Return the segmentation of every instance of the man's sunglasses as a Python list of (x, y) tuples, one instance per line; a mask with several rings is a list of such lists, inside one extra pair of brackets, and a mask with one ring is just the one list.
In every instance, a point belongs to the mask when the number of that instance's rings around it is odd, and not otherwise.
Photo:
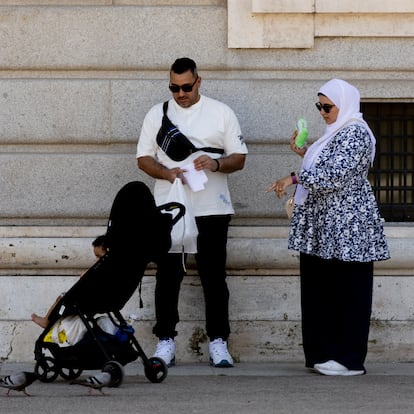
[(335, 105), (325, 104), (319, 103), (321, 102), (316, 102), (315, 105), (318, 111), (320, 112), (322, 108), (324, 111), (324, 112), (328, 114), (330, 111)]
[(179, 86), (180, 85), (171, 84), (170, 83), (169, 88), (172, 93), (177, 93), (181, 90), (186, 93), (191, 92), (194, 86), (198, 79), (198, 74), (193, 84), (186, 84)]

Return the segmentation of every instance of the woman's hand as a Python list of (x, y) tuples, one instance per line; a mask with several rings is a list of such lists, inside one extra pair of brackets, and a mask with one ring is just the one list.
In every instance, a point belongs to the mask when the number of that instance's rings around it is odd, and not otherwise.
[(290, 139), (290, 146), (291, 150), (297, 154), (302, 157), (304, 157), (305, 154), (307, 149), (305, 145), (301, 148), (297, 147), (295, 143), (295, 139), (299, 131), (295, 130), (292, 135)]
[(268, 187), (266, 191), (269, 192), (274, 191), (277, 197), (281, 198), (287, 194), (286, 190), (289, 186), (293, 184), (292, 181), (292, 177), (289, 175), (278, 180)]

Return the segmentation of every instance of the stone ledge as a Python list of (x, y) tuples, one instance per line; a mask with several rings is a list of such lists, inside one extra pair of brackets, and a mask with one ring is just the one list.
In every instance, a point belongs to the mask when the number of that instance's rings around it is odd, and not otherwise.
[(414, 3), (410, 0), (397, 0), (389, 1), (365, 0), (362, 2), (359, 0), (345, 0), (338, 2), (334, 2), (330, 0), (315, 0), (315, 9), (317, 13), (349, 13), (354, 15), (359, 13), (374, 14), (382, 14), (386, 13), (390, 14), (401, 13), (414, 13)]
[[(105, 227), (23, 227), (0, 227), (0, 275), (15, 274), (42, 274), (54, 272), (58, 274), (67, 274), (69, 270), (73, 269), (72, 275), (90, 266), (94, 259), (91, 247), (91, 243), (96, 236), (105, 232)], [(275, 275), (296, 274), (298, 270), (298, 254), (287, 249), (288, 226), (262, 227), (231, 227), (228, 244), (228, 252), (227, 267), (230, 274), (267, 274), (271, 273)], [(375, 263), (376, 274), (388, 275), (397, 274), (414, 275), (414, 270), (412, 266), (412, 258), (414, 254), (414, 246), (412, 232), (412, 228), (408, 226), (386, 226), (385, 231), (388, 238), (392, 259)], [(190, 255), (189, 268), (194, 268), (194, 262)]]
[[(299, 297), (300, 293), (299, 277), (295, 275), (269, 275), (265, 276), (253, 275), (227, 277), (230, 294), (230, 320), (235, 321), (300, 321)], [(45, 313), (60, 293), (68, 290), (78, 280), (79, 276), (50, 276), (40, 275), (32, 276), (27, 275), (18, 277), (12, 276), (6, 276), (0, 277), (0, 320), (9, 320), (22, 321), (29, 320), (32, 312), (40, 314)], [(374, 280), (374, 295), (372, 319), (382, 321), (396, 321), (411, 320), (414, 313), (414, 304), (412, 300), (412, 293), (414, 286), (414, 279), (403, 276), (376, 276)], [(179, 307), (182, 321), (196, 321), (204, 319), (203, 295), (199, 276), (186, 275), (182, 284)], [(146, 274), (142, 281), (142, 292), (143, 308), (139, 308), (139, 294), (136, 290), (126, 305), (123, 311), (126, 316), (136, 313), (141, 321), (151, 321), (155, 319), (153, 300), (155, 287), (155, 279), (153, 275)], [(16, 301), (16, 292), (19, 292), (18, 301)]]
[(281, 0), (277, 1), (271, 0), (251, 0), (251, 9), (252, 13), (313, 13), (315, 9), (315, 0)]

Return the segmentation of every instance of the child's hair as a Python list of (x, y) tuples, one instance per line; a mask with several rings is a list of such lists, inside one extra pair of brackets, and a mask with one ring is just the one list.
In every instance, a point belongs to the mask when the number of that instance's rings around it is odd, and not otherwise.
[(106, 244), (106, 236), (104, 235), (100, 235), (92, 242), (92, 246), (95, 247), (101, 247), (105, 249), (107, 249)]

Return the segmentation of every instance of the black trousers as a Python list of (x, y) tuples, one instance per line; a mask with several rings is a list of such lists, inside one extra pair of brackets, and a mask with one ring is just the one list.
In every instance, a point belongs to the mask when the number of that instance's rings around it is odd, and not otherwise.
[[(226, 340), (230, 333), (228, 310), (229, 292), (226, 279), (227, 238), (231, 215), (222, 215), (218, 216), (211, 216), (195, 217), (199, 233), (197, 241), (198, 252), (195, 256), (198, 272), (202, 285), (205, 303), (206, 331), (210, 339), (220, 337)], [(185, 272), (183, 265), (183, 258), (181, 254), (168, 254), (158, 262), (156, 277), (155, 297), (156, 323), (152, 331), (158, 338), (167, 337), (174, 338), (177, 334), (176, 325), (179, 321), (178, 305), (180, 288)]]
[(312, 368), (314, 364), (334, 360), (352, 370), (365, 370), (364, 365), (367, 351), (372, 305), (373, 275), (373, 263), (347, 262), (334, 259), (328, 260), (319, 257), (300, 253), (300, 260), (301, 302), (303, 346), (306, 366)]

